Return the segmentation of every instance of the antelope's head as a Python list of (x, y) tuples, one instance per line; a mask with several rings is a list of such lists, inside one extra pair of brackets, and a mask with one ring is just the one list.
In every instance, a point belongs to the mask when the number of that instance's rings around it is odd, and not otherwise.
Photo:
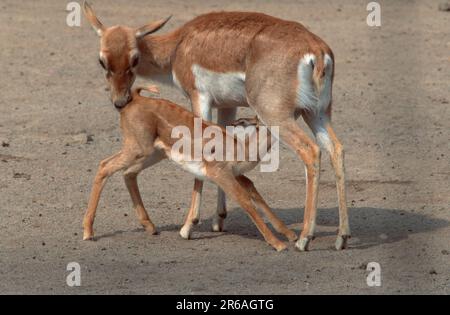
[(105, 71), (107, 82), (109, 86), (111, 100), (115, 107), (119, 109), (125, 106), (131, 99), (131, 88), (136, 78), (136, 69), (140, 61), (140, 53), (138, 47), (138, 40), (161, 29), (168, 21), (170, 17), (165, 19), (150, 23), (139, 28), (133, 28), (125, 26), (120, 26), (106, 27), (101, 23), (88, 3), (84, 1), (83, 7), (86, 18), (100, 38), (100, 43), (99, 62), (101, 66)]

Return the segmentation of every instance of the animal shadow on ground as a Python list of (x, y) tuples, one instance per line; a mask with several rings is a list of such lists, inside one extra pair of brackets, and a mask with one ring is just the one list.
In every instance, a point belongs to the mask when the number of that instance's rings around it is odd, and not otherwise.
[[(450, 222), (442, 219), (433, 218), (426, 215), (405, 210), (395, 209), (387, 209), (367, 207), (349, 208), (350, 224), (352, 235), (352, 239), (349, 247), (353, 249), (365, 249), (385, 243), (394, 243), (408, 238), (409, 235), (416, 233), (428, 232), (449, 226)], [(242, 209), (236, 208), (228, 212), (228, 216), (225, 222), (225, 232), (242, 236), (248, 238), (261, 238), (261, 235)], [(337, 208), (318, 209), (318, 216), (317, 221), (318, 227), (316, 237), (331, 236), (336, 236), (339, 222), (338, 212)], [(299, 227), (303, 217), (303, 210), (297, 209), (275, 209), (274, 212), (283, 222), (298, 233), (302, 230)], [(192, 236), (193, 240), (220, 237), (222, 233), (206, 233), (211, 231), (212, 218), (208, 218), (195, 227)], [(159, 231), (176, 231), (180, 229), (181, 225), (172, 224), (158, 227)], [(334, 231), (321, 231), (321, 227), (327, 227), (327, 230), (335, 226)]]

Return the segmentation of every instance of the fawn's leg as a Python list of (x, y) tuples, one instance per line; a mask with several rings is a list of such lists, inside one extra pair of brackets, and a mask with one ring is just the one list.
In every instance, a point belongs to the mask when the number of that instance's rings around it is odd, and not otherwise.
[(245, 210), (252, 220), (266, 241), (268, 243), (278, 251), (286, 249), (286, 244), (279, 240), (272, 232), (264, 222), (262, 218), (258, 213), (255, 207), (252, 202), (250, 194), (232, 174), (231, 171), (229, 173), (224, 171), (224, 169), (221, 169), (218, 176), (214, 176), (214, 181), (223, 189), (225, 193), (239, 203), (241, 207)]
[(155, 226), (149, 217), (147, 212), (144, 206), (139, 190), (137, 180), (137, 173), (130, 173), (124, 175), (124, 179), (128, 190), (130, 195), (137, 215), (141, 224), (145, 229), (149, 233), (153, 235), (157, 235), (157, 231)]
[(155, 226), (151, 220), (144, 206), (139, 190), (137, 179), (138, 174), (143, 170), (161, 161), (165, 156), (162, 151), (155, 151), (147, 157), (144, 161), (136, 164), (127, 169), (124, 173), (124, 179), (135, 209), (137, 215), (141, 224), (145, 229), (149, 233), (153, 235), (157, 235), (157, 230)]
[(193, 225), (197, 224), (199, 219), (198, 216), (199, 212), (198, 210), (200, 206), (203, 186), (203, 182), (196, 179), (194, 183), (194, 186), (192, 194), (191, 205), (185, 220), (185, 222), (180, 232), (181, 237), (185, 239), (189, 239), (191, 235)]
[(93, 226), (96, 210), (97, 209), (101, 193), (108, 178), (118, 171), (123, 169), (127, 167), (128, 163), (128, 157), (121, 152), (120, 152), (101, 162), (94, 180), (94, 183), (92, 188), (87, 210), (83, 222), (84, 231), (83, 238), (85, 240), (92, 240), (94, 235)]
[(251, 180), (243, 175), (241, 175), (236, 178), (241, 184), (250, 194), (252, 199), (255, 203), (257, 207), (261, 209), (267, 217), (276, 231), (286, 236), (289, 241), (293, 241), (297, 240), (297, 236), (294, 231), (288, 229), (286, 225), (274, 214), (263, 198), (259, 193)]

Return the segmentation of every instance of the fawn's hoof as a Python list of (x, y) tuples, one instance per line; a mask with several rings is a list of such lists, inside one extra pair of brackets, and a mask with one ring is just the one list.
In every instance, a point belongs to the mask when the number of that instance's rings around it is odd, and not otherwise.
[(287, 230), (285, 234), (284, 232), (284, 234), (289, 241), (292, 242), (296, 241), (298, 239), (297, 235), (294, 231), (290, 230), (288, 230), (288, 232)]
[(90, 233), (86, 233), (85, 235), (84, 233), (83, 240), (84, 241), (94, 241), (94, 235)]
[(336, 250), (341, 250), (346, 249), (348, 244), (348, 239), (352, 236), (348, 235), (338, 235), (336, 240), (335, 245)]
[(148, 234), (153, 235), (158, 235), (158, 232), (155, 226), (152, 222), (145, 220), (146, 221), (142, 221), (141, 224), (142, 226)]
[(311, 241), (313, 237), (311, 236), (307, 236), (305, 237), (301, 236), (298, 241), (297, 241), (295, 245), (297, 249), (303, 252), (303, 251), (307, 251), (309, 250), (309, 246)]
[(287, 245), (285, 243), (281, 242), (278, 243), (274, 245), (272, 245), (275, 249), (278, 253), (279, 252), (283, 251), (287, 249)]
[(152, 235), (158, 235), (159, 233), (155, 227), (152, 227), (144, 226), (145, 231), (149, 234)]
[(158, 230), (154, 229), (145, 229), (148, 234), (153, 235), (159, 235), (159, 234)]

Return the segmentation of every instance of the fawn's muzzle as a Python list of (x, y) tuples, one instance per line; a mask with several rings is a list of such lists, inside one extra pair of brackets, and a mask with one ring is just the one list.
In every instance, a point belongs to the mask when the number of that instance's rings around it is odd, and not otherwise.
[(113, 103), (116, 109), (121, 109), (127, 105), (132, 99), (132, 98), (129, 92), (125, 96), (118, 98), (117, 97), (114, 101), (113, 99)]

